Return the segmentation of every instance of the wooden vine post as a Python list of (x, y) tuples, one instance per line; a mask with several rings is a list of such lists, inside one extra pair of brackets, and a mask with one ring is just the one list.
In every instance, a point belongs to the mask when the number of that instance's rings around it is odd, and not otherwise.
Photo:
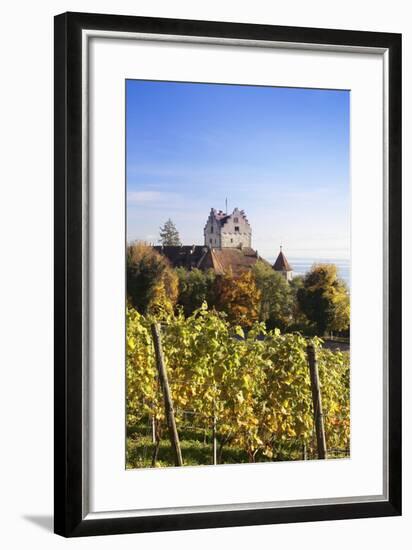
[(324, 424), (319, 377), (315, 345), (311, 341), (307, 345), (307, 354), (309, 366), (311, 383), (312, 398), (314, 414), (314, 419), (317, 443), (318, 459), (327, 459), (327, 451)]
[(183, 466), (183, 462), (182, 457), (179, 438), (176, 425), (173, 405), (164, 358), (160, 333), (160, 326), (156, 323), (151, 324), (151, 330), (154, 344), (156, 363), (161, 387), (164, 399), (165, 411), (166, 419), (168, 427), (170, 440), (175, 460), (175, 466)]

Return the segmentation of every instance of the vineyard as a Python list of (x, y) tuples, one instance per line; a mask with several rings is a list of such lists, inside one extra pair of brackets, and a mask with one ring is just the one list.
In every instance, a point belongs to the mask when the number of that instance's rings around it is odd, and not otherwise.
[[(277, 329), (267, 331), (264, 324), (257, 322), (245, 333), (241, 327), (230, 324), (224, 314), (209, 310), (205, 303), (188, 318), (181, 312), (163, 316), (161, 323), (162, 344), (177, 430), (180, 440), (184, 465), (251, 462), (316, 458), (316, 445), (313, 404), (307, 352), (308, 341), (312, 343), (316, 352), (323, 408), (323, 416), (327, 448), (331, 449), (328, 458), (344, 456), (348, 453), (350, 424), (349, 397), (349, 354), (324, 349), (319, 338), (308, 339), (297, 333), (283, 334)], [(155, 319), (149, 315), (145, 317), (129, 306), (127, 312), (127, 441), (126, 462), (127, 468), (154, 466), (170, 466), (174, 465), (168, 433), (163, 395), (159, 378), (151, 327)]]

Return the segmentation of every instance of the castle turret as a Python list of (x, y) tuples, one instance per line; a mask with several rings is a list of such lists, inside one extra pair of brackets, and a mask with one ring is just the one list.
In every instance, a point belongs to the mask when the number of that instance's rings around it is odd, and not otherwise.
[(282, 244), (280, 247), (280, 251), (276, 260), (273, 266), (273, 269), (278, 272), (288, 281), (292, 281), (293, 272), (292, 268), (282, 250)]

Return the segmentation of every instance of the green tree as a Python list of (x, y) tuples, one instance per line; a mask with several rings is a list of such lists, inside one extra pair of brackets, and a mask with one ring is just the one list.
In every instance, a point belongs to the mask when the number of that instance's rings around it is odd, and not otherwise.
[(317, 334), (321, 336), (327, 331), (340, 331), (345, 330), (349, 327), (350, 319), (350, 315), (349, 294), (345, 284), (337, 275), (337, 267), (333, 264), (314, 264), (311, 269), (304, 278), (302, 287), (298, 290), (297, 295), (298, 301), (301, 309), (308, 319), (316, 325)]
[(264, 321), (268, 329), (277, 328), (283, 330), (293, 321), (293, 296), (289, 284), (281, 274), (274, 271), (272, 267), (264, 262), (260, 261), (253, 266), (252, 271), (255, 279), (256, 285), (261, 294), (260, 305), (259, 320)]
[(202, 306), (203, 302), (205, 302), (210, 306), (214, 304), (213, 293), (213, 289), (215, 278), (215, 274), (213, 270), (209, 270), (205, 272), (196, 268), (189, 271), (182, 267), (176, 269), (179, 281), (179, 295), (178, 302), (183, 308), (186, 316), (191, 315), (194, 311)]
[(144, 243), (136, 242), (128, 246), (127, 251), (127, 291), (128, 297), (132, 305), (141, 313), (159, 313), (163, 311), (171, 312), (177, 300), (178, 290), (178, 281), (177, 276), (166, 258)]
[(300, 307), (298, 299), (298, 293), (301, 288), (303, 288), (304, 282), (304, 276), (299, 275), (292, 278), (292, 279), (289, 283), (289, 289), (292, 296), (292, 321), (288, 328), (289, 331), (298, 331), (307, 335), (314, 335), (316, 332), (316, 327), (307, 317)]
[(160, 237), (159, 242), (164, 246), (180, 246), (181, 244), (179, 233), (173, 221), (169, 218), (160, 229)]

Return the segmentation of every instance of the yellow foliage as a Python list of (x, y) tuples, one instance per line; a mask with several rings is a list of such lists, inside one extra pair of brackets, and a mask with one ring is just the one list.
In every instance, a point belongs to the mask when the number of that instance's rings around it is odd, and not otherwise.
[(164, 314), (169, 314), (173, 313), (173, 309), (178, 297), (178, 278), (174, 270), (169, 269), (164, 271), (161, 279), (154, 287), (153, 294), (148, 307), (147, 313), (160, 317)]
[[(271, 458), (278, 456), (277, 445), (282, 442), (306, 445), (309, 449), (313, 443), (314, 425), (310, 377), (306, 353), (307, 339), (298, 334), (281, 334), (279, 330), (266, 331), (264, 325), (257, 323), (241, 338), (234, 337), (237, 331), (223, 316), (204, 305), (190, 317), (185, 317), (182, 312), (170, 316), (162, 326), (162, 345), (177, 422), (185, 424), (184, 409), (195, 412), (196, 425), (210, 431), (214, 417), (219, 438), (228, 446), (244, 450), (251, 462), (264, 456)], [(158, 379), (150, 325), (154, 320), (145, 317), (129, 306), (127, 312), (127, 421), (129, 429), (149, 416), (156, 419), (158, 426), (166, 430), (163, 398)], [(349, 354), (322, 349), (319, 339), (313, 338), (317, 353), (325, 427), (328, 448), (348, 448), (350, 435), (350, 411)]]
[(217, 309), (225, 311), (228, 315), (230, 321), (243, 327), (250, 327), (258, 320), (260, 299), (261, 293), (256, 287), (255, 280), (251, 271), (246, 271), (236, 278), (230, 273), (223, 276), (217, 281)]
[(127, 250), (127, 289), (130, 303), (141, 313), (155, 314), (159, 316), (172, 313), (178, 298), (178, 277), (175, 271), (171, 266), (168, 260), (151, 247), (141, 242), (137, 242), (130, 245)]

